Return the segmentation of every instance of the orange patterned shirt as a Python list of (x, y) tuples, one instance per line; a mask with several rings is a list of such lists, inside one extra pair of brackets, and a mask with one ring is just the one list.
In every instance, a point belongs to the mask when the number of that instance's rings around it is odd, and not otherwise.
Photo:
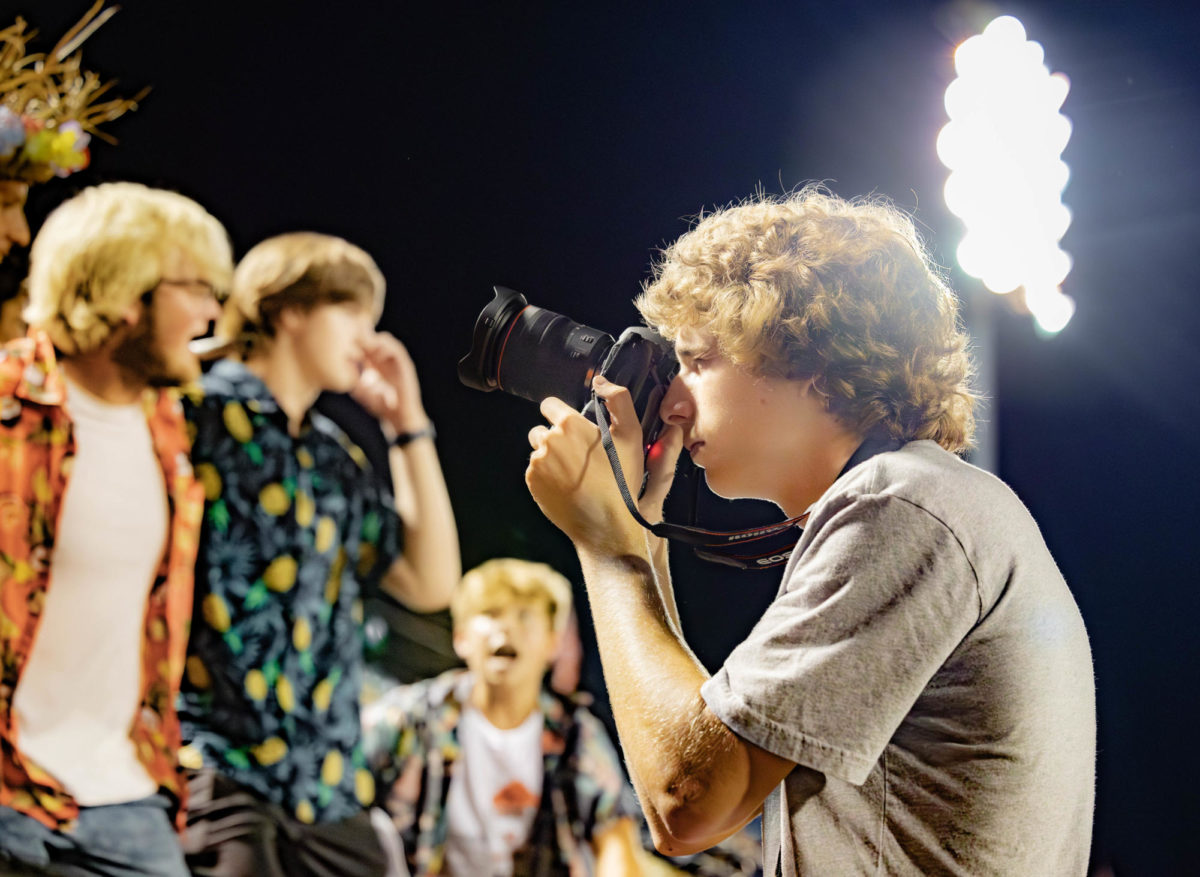
[[(52, 581), (52, 561), (61, 504), (74, 456), (73, 426), (65, 406), (65, 390), (52, 345), (43, 333), (32, 333), (0, 349), (0, 804), (19, 811), (52, 828), (61, 828), (78, 816), (78, 805), (56, 780), (20, 751), (12, 703), (36, 636), (46, 595)], [(182, 829), (186, 788), (177, 760), (181, 732), (174, 706), (184, 665), (192, 602), (193, 573), (204, 500), (203, 487), (192, 477), (187, 433), (177, 393), (148, 389), (142, 399), (155, 451), (164, 475), (170, 514), (168, 541), (147, 602), (143, 633), (140, 707), (131, 726), (130, 737), (150, 777), (179, 803), (176, 825)]]

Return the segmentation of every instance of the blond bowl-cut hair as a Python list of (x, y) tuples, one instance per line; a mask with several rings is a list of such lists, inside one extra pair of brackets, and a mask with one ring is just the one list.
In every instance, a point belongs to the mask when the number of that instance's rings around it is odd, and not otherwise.
[(463, 577), (451, 600), (451, 614), (456, 627), (472, 616), (492, 608), (502, 607), (516, 600), (546, 602), (553, 630), (560, 632), (564, 630), (571, 612), (572, 592), (568, 579), (547, 564), (512, 558), (496, 558), (485, 562), (467, 572)]
[(234, 344), (244, 356), (261, 349), (273, 337), (279, 313), (288, 307), (308, 311), (322, 304), (357, 302), (368, 308), (376, 320), (381, 316), (386, 286), (383, 275), (370, 255), (360, 248), (339, 237), (313, 232), (292, 232), (266, 239), (249, 250), (238, 264), (233, 277), (232, 290), (217, 326), (216, 335)]
[(755, 373), (811, 381), (838, 420), (861, 435), (879, 430), (900, 441), (930, 439), (955, 453), (970, 446), (974, 431), (974, 400), (966, 334), (960, 325), (957, 298), (927, 252), (910, 217), (882, 198), (844, 200), (815, 185), (782, 197), (760, 196), (701, 217), (693, 228), (664, 251), (636, 304), (647, 323), (673, 341), (684, 328), (711, 332), (721, 353)]
[(204, 276), (218, 291), (227, 288), (232, 271), (232, 251), (225, 228), (198, 203), (180, 194), (129, 182), (111, 182), (87, 188), (57, 207), (47, 218), (31, 247), (28, 286), (29, 302), (22, 315), (29, 326), (45, 330), (56, 348), (68, 355), (88, 353), (102, 347), (130, 307), (160, 283), (166, 262), (180, 251), (192, 259)]

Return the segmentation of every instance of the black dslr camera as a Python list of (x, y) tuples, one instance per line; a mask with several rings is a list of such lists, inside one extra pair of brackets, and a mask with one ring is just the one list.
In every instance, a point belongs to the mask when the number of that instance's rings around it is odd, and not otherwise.
[(632, 327), (625, 329), (616, 341), (608, 334), (576, 322), (560, 314), (530, 305), (520, 293), (497, 285), (494, 299), (485, 307), (475, 324), (471, 351), (458, 363), (458, 375), (463, 384), (485, 392), (497, 389), (538, 403), (551, 394), (563, 399), (599, 425), (604, 448), (631, 517), (654, 534), (687, 543), (701, 559), (742, 569), (766, 569), (785, 564), (799, 535), (802, 516), (766, 526), (734, 531), (716, 531), (695, 526), (696, 495), (691, 495), (690, 525), (645, 521), (635, 505), (638, 485), (627, 485), (608, 427), (607, 414), (596, 410), (598, 402), (590, 387), (597, 374), (629, 390), (642, 427), (644, 450), (648, 454), (664, 425), (659, 416), (660, 403), (679, 368), (673, 349), (659, 334), (648, 328)]
[(642, 427), (644, 446), (648, 452), (664, 426), (659, 416), (660, 402), (679, 368), (672, 348), (659, 334), (645, 327), (628, 327), (616, 341), (609, 334), (574, 321), (565, 316), (529, 304), (521, 293), (496, 285), (494, 298), (482, 311), (475, 324), (471, 351), (458, 362), (458, 376), (463, 384), (485, 392), (497, 389), (539, 403), (548, 396), (558, 396), (596, 422), (596, 412), (590, 384), (597, 374), (629, 390)]

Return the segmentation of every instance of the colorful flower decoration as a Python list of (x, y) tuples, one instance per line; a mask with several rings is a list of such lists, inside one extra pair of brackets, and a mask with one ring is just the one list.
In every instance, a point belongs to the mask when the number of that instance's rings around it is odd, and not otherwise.
[(25, 129), (22, 119), (6, 106), (0, 106), (0, 159), (7, 159), (14, 155), (17, 149), (23, 145), (26, 139)]
[(47, 165), (56, 176), (65, 177), (88, 166), (90, 157), (87, 146), (91, 139), (78, 122), (68, 121), (54, 129), (42, 128), (27, 139), (24, 144), (23, 155), (27, 162)]
[(31, 183), (43, 182), (56, 176), (64, 177), (87, 167), (90, 161), (89, 144), (93, 135), (115, 142), (98, 127), (134, 108), (144, 92), (131, 99), (115, 98), (96, 100), (109, 89), (96, 74), (82, 69), (77, 47), (116, 11), (115, 7), (104, 9), (105, 0), (98, 0), (77, 24), (66, 33), (48, 53), (27, 54), (26, 47), (34, 32), (27, 31), (25, 20), (19, 18), (9, 27), (0, 29), (0, 179), (13, 179)]

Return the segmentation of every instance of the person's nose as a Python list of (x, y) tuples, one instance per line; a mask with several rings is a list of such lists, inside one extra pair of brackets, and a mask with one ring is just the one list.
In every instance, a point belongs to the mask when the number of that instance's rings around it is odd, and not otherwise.
[(491, 632), (491, 639), (495, 645), (499, 645), (514, 638), (515, 628), (514, 619), (503, 615), (495, 617)]
[(209, 295), (204, 298), (204, 302), (202, 310), (202, 317), (209, 322), (217, 320), (221, 317), (222, 307), (216, 296)]
[(668, 425), (682, 425), (691, 419), (693, 411), (690, 396), (680, 376), (676, 376), (671, 382), (660, 406), (659, 413), (660, 418)]

